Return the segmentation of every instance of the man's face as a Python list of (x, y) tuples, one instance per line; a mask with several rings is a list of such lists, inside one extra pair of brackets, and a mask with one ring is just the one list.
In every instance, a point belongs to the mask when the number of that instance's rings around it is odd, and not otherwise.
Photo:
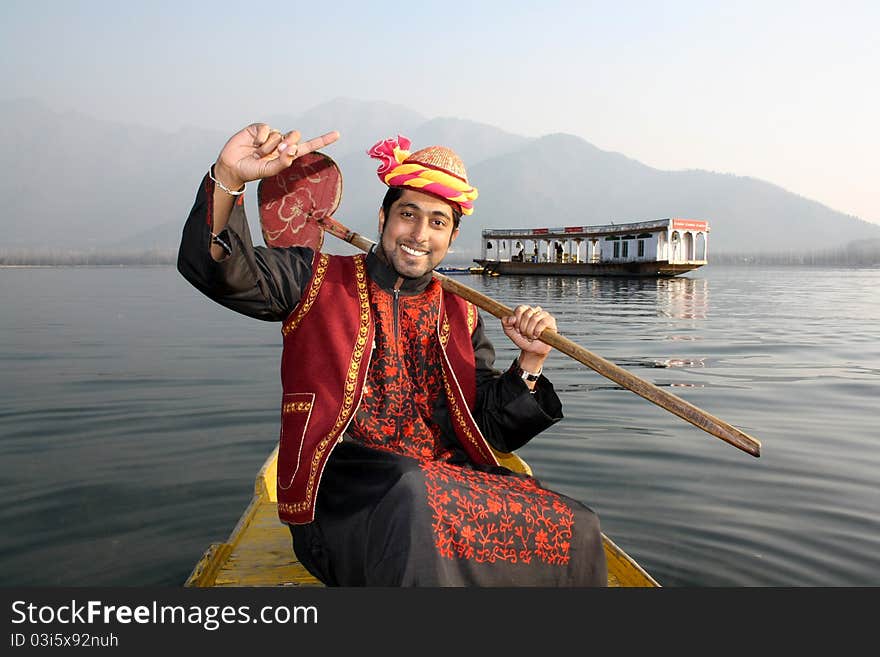
[(402, 277), (417, 278), (432, 270), (441, 262), (458, 233), (458, 229), (453, 230), (453, 211), (450, 204), (434, 196), (414, 190), (405, 189), (398, 200), (393, 203), (387, 217), (380, 210), (379, 225), (382, 249), (389, 263)]

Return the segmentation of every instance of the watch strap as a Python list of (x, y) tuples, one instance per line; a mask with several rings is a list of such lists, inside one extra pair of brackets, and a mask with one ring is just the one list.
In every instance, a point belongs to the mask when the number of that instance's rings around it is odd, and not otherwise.
[(531, 372), (526, 370), (521, 367), (517, 360), (516, 367), (516, 372), (524, 381), (533, 382), (539, 379), (542, 372), (542, 368), (537, 372)]

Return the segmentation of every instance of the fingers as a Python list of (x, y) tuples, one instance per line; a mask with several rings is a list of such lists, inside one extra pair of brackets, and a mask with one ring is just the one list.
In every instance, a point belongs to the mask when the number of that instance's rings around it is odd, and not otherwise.
[(285, 133), (277, 147), (279, 153), (288, 153), (296, 151), (296, 145), (299, 140), (301, 135), (298, 130), (293, 130)]
[(522, 336), (531, 341), (538, 339), (545, 329), (549, 328), (556, 331), (556, 322), (554, 317), (539, 306), (532, 307), (525, 305), (520, 305), (515, 308), (513, 316), (507, 319), (505, 323), (518, 331)]
[(264, 143), (271, 129), (271, 128), (268, 124), (256, 123), (249, 126), (249, 131), (253, 136), (253, 146), (257, 147)]
[(294, 131), (296, 138), (289, 142), (285, 148), (291, 161), (296, 158), (318, 150), (335, 142), (339, 137), (338, 131), (332, 131), (325, 134), (302, 143), (297, 143), (299, 136), (298, 132)]
[(276, 150), (282, 142), (283, 136), (279, 130), (270, 127), (262, 123), (258, 129), (254, 144), (256, 148), (254, 155), (255, 158), (260, 159), (274, 154), (277, 158)]
[(287, 155), (287, 165), (296, 158), (315, 151), (331, 144), (338, 140), (340, 134), (335, 130), (304, 142), (300, 142), (301, 134), (298, 130), (293, 130), (285, 134), (267, 124), (253, 124), (251, 132), (253, 136), (253, 146), (255, 150), (253, 154), (254, 159), (275, 158)]
[(253, 137), (253, 145), (256, 149), (264, 144), (272, 132), (279, 132), (267, 124), (263, 123), (255, 123), (248, 128)]

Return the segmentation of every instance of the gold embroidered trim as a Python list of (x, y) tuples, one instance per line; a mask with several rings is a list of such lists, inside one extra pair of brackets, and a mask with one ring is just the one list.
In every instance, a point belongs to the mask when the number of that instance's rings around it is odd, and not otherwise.
[[(478, 439), (471, 430), (471, 426), (468, 422), (455, 396), (447, 374), (447, 366), (450, 373), (454, 374), (446, 352), (446, 348), (450, 334), (450, 327), (445, 298), (441, 306), (442, 317), (438, 323), (438, 336), (442, 346), (442, 351), (445, 367), (441, 367), (446, 396), (449, 403), (453, 421), (458, 424), (467, 439), (483, 457), (489, 463), (500, 464), (492, 452), (487, 453), (487, 448), (491, 449), (484, 437), (480, 434)], [(476, 327), (476, 308), (466, 301), (468, 310), (467, 323), (470, 330), (471, 320)], [(472, 308), (474, 312), (472, 320), (471, 313)]]
[(335, 443), (338, 435), (346, 426), (353, 410), (358, 375), (367, 343), (371, 317), (364, 255), (355, 256), (356, 282), (359, 301), (360, 326), (346, 379), (343, 398), (343, 403), (336, 421), (329, 433), (320, 441), (314, 453), (309, 473), (304, 500), (293, 504), (279, 503), (278, 507), (280, 511), (292, 513), (308, 510), (312, 505), (312, 497), (323, 456), (329, 445)]
[(282, 413), (295, 413), (310, 412), (312, 407), (312, 402), (289, 402), (282, 405)]
[(445, 350), (447, 346), (449, 338), (450, 332), (450, 327), (447, 314), (444, 311), (443, 315), (440, 332), (439, 338), (443, 349)]
[(329, 259), (329, 255), (321, 253), (318, 259), (316, 268), (306, 297), (301, 303), (288, 322), (282, 328), (282, 333), (285, 338), (298, 327), (304, 317), (310, 310), (318, 294), (324, 279), (327, 270)]
[(478, 316), (476, 308), (474, 304), (470, 302), (466, 302), (467, 312), (467, 324), (469, 333), (473, 334), (477, 324), (477, 320)]
[(487, 444), (485, 439), (479, 440), (474, 435), (469, 424), (466, 420), (457, 400), (453, 393), (445, 368), (443, 368), (443, 375), (444, 385), (452, 413), (454, 419), (462, 430), (466, 437), (488, 463), (498, 465), (498, 462), (493, 453), (487, 453), (486, 448)]
[(304, 510), (309, 507), (306, 503), (302, 502), (294, 504), (282, 503), (278, 502), (278, 509), (280, 512), (291, 513), (299, 512)]

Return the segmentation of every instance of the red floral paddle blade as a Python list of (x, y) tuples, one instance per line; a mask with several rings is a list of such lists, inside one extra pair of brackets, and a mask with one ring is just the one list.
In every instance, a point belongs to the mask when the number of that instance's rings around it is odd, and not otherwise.
[(260, 181), (257, 196), (262, 234), (267, 247), (307, 246), (318, 252), (323, 244), (323, 230), (317, 222), (332, 215), (338, 207), (342, 192), (342, 181), (340, 169), (331, 158), (319, 152), (314, 152), (299, 157), (286, 169), (277, 175)]

